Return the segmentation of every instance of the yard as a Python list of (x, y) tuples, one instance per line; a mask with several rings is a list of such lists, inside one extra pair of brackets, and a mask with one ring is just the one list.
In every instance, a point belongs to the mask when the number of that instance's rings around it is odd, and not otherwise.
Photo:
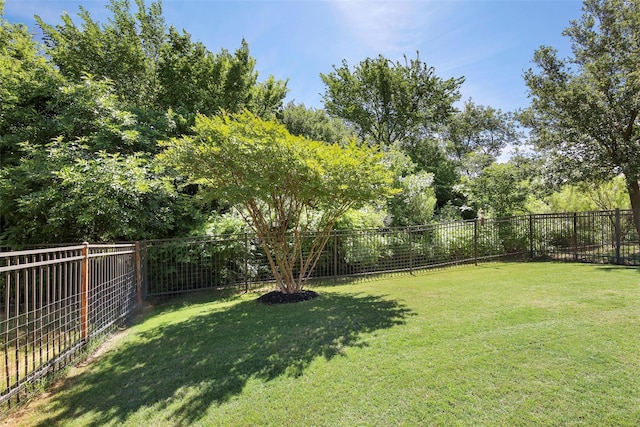
[(129, 328), (114, 336), (91, 362), (72, 369), (68, 377), (5, 422), (11, 425), (196, 425), (237, 426), (262, 425), (286, 426), (425, 425), (640, 425), (640, 272), (639, 268), (559, 263), (491, 263), (482, 265), (312, 287), (321, 296), (311, 301), (288, 305), (266, 306), (256, 302), (257, 293), (222, 297), (211, 292), (154, 307)]

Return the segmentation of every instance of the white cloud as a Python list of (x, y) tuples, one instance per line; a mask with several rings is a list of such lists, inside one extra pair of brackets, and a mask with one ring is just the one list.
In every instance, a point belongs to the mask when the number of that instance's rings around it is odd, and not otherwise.
[(343, 25), (350, 33), (352, 39), (363, 47), (383, 54), (394, 55), (401, 53), (407, 53), (417, 50), (424, 39), (428, 34), (432, 24), (436, 23), (451, 8), (449, 2), (391, 1), (382, 2), (374, 1), (332, 1), (332, 5)]

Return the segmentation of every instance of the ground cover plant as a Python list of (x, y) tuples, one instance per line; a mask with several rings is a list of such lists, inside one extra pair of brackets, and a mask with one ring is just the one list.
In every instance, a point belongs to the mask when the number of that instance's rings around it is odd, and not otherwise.
[(320, 297), (293, 304), (264, 305), (257, 302), (258, 293), (221, 298), (209, 293), (157, 306), (131, 327), (118, 335), (94, 361), (76, 369), (48, 395), (34, 402), (8, 421), (12, 425), (214, 425), (218, 426), (273, 425), (351, 426), (356, 425), (636, 425), (640, 424), (640, 341), (637, 334), (640, 321), (640, 269), (582, 264), (537, 263), (494, 263), (378, 279), (313, 287)]

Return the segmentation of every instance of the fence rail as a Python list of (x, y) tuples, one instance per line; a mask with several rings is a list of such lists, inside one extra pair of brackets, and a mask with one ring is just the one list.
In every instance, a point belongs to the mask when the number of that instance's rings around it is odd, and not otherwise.
[[(164, 296), (211, 288), (247, 287), (274, 280), (266, 256), (256, 236), (245, 234), (150, 241), (115, 245), (88, 244), (0, 253), (0, 332), (3, 337), (0, 359), (4, 362), (0, 404), (8, 406), (20, 401), (31, 387), (52, 373), (77, 360), (86, 348), (99, 340), (133, 313), (147, 296)], [(382, 230), (334, 231), (310, 278), (325, 279), (393, 272), (406, 272), (505, 257), (515, 257), (532, 260), (546, 259), (633, 265), (640, 266), (639, 239), (631, 211), (612, 211), (533, 215), (494, 219), (451, 222)]]
[[(633, 211), (613, 211), (527, 215), (495, 219), (447, 222), (410, 227), (380, 230), (334, 231), (310, 278), (320, 279), (367, 275), (390, 272), (410, 271), (473, 262), (502, 257), (519, 257), (527, 259), (547, 259), (634, 265), (640, 265), (638, 235), (633, 223)], [(216, 287), (248, 286), (273, 280), (266, 256), (256, 236), (244, 234), (199, 238), (147, 241), (148, 296), (157, 296), (181, 293)]]
[(22, 399), (30, 388), (51, 374), (74, 362), (93, 340), (97, 340), (126, 319), (140, 304), (144, 268), (138, 244), (108, 245), (84, 244), (57, 248), (6, 252), (0, 252), (0, 289), (2, 293), (0, 331), (3, 337), (3, 346), (0, 350), (0, 358), (5, 366), (2, 373), (3, 387), (0, 402), (8, 407)]
[(617, 210), (610, 211), (586, 212), (563, 214), (532, 215), (533, 221), (531, 229), (532, 237), (532, 251), (531, 258), (546, 258), (562, 260), (640, 266), (639, 236), (634, 224), (633, 210)]

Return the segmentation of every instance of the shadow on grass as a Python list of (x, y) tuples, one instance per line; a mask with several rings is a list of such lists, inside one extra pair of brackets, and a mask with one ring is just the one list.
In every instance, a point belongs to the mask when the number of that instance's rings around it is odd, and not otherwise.
[(635, 269), (636, 272), (640, 273), (640, 270), (637, 265), (622, 265), (606, 264), (608, 265), (603, 265), (598, 267), (598, 270), (608, 272), (616, 272), (624, 270), (631, 270)]
[(69, 422), (88, 411), (94, 414), (93, 425), (123, 422), (138, 411), (154, 405), (167, 412), (163, 417), (171, 420), (171, 424), (190, 424), (202, 418), (210, 406), (220, 404), (241, 393), (247, 381), (252, 378), (268, 381), (280, 376), (299, 377), (316, 357), (330, 359), (341, 354), (343, 348), (367, 346), (361, 338), (362, 334), (403, 324), (410, 311), (400, 303), (369, 295), (322, 293), (319, 298), (301, 303), (272, 306), (265, 306), (254, 301), (243, 301), (223, 310), (209, 312), (138, 333), (139, 339), (102, 356), (89, 370), (67, 381), (50, 407), (54, 416), (42, 422), (42, 426)]

